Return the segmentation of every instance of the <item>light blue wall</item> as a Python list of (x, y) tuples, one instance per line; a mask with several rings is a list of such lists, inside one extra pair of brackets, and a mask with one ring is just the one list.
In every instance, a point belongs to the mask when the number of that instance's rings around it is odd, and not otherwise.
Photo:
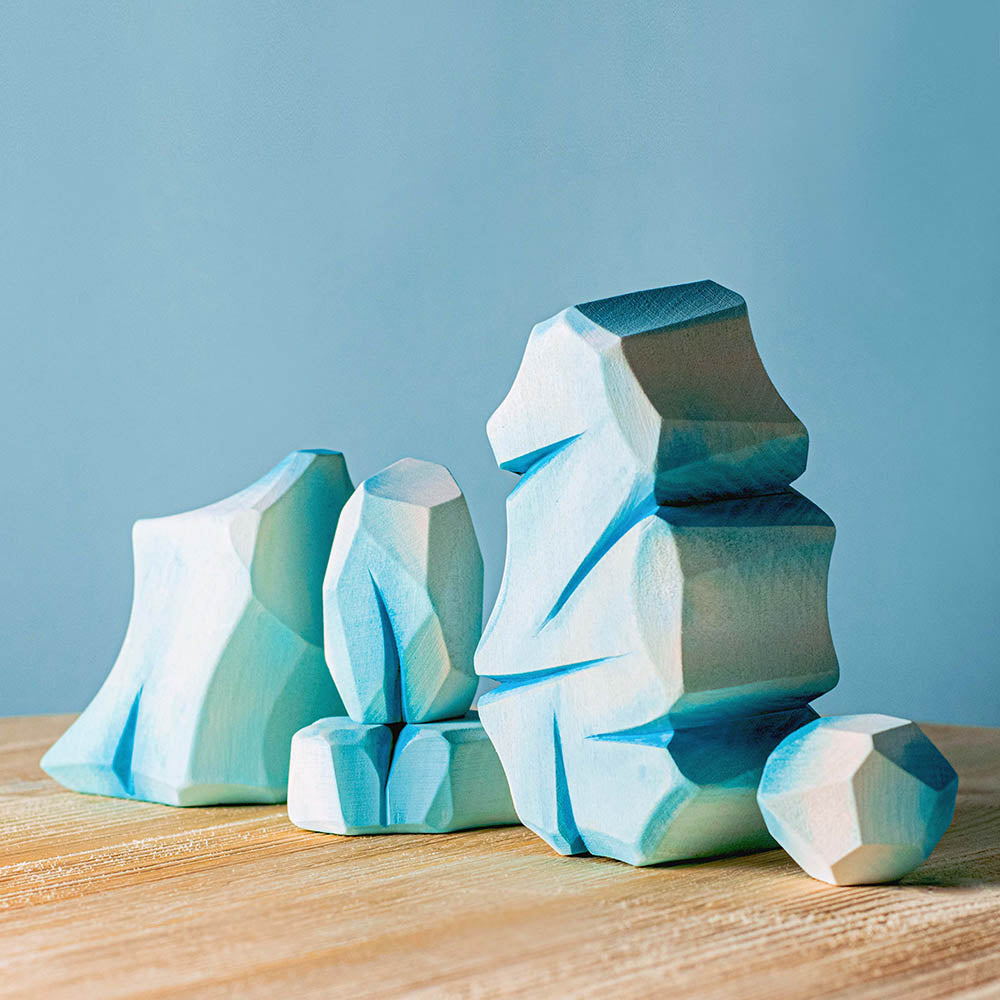
[(800, 485), (839, 525), (830, 604), (844, 678), (825, 711), (882, 711), (945, 721), (1000, 724), (997, 495), (998, 276), (1000, 272), (997, 4), (861, 2), (489, 4), (5, 3), (0, 14), (0, 412), (3, 434), (0, 714), (80, 709), (107, 672), (126, 626), (131, 594), (130, 522), (207, 503), (246, 485), (297, 445), (343, 448), (356, 481), (406, 453), (447, 462), (465, 489), (482, 539), (491, 601), (503, 561), (505, 475), (494, 468), (483, 425), (513, 377), (530, 325), (568, 304), (633, 289), (711, 277), (745, 294), (761, 352), (778, 388), (812, 432), (810, 468)]

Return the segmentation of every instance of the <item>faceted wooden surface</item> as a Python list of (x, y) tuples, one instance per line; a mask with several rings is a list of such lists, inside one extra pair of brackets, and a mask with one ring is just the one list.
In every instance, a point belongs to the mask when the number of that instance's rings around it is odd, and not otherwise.
[(837, 888), (810, 879), (782, 852), (642, 869), (604, 859), (558, 856), (523, 827), (428, 836), (335, 837), (295, 829), (280, 805), (187, 809), (72, 794), (48, 778), (37, 767), (41, 754), (71, 720), (66, 716), (0, 719), (0, 996), (102, 998), (133, 996), (184, 997), (526, 996), (755, 998), (842, 997), (860, 998), (993, 997), (1000, 995), (1000, 729), (925, 726), (961, 775), (955, 821), (929, 860), (898, 885)]

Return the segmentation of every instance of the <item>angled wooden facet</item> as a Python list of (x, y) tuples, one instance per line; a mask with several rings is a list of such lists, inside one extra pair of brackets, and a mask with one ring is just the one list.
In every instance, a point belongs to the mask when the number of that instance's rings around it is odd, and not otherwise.
[(42, 767), (60, 783), (79, 791), (188, 806), (232, 802), (279, 802), (285, 800), (291, 735), (310, 720), (344, 710), (324, 662), (322, 644), (322, 578), (340, 511), (353, 489), (342, 454), (328, 451), (296, 451), (256, 484), (221, 502), (183, 514), (137, 522), (133, 531), (135, 586), (132, 615), (122, 649), (109, 676), (87, 709), (43, 758)]
[(324, 719), (300, 731), (293, 737), (288, 797), (288, 815), (293, 823), (308, 830), (345, 835), (387, 833), (440, 833), (476, 827), (514, 824), (518, 822), (502, 767), (490, 741), (474, 713), (461, 719), (400, 726), (358, 723), (348, 718)]
[[(769, 844), (753, 793), (767, 754), (785, 734), (814, 716), (805, 704), (837, 683), (838, 669), (827, 620), (826, 583), (835, 530), (827, 515), (788, 486), (804, 469), (808, 435), (772, 386), (756, 353), (742, 297), (709, 281), (618, 297), (566, 310), (533, 330), (513, 388), (487, 425), (498, 464), (522, 476), (507, 501), (508, 550), (500, 593), (476, 653), (476, 671), (501, 683), (479, 701), (480, 714), (505, 766), (521, 820), (562, 853), (589, 851), (642, 865)], [(691, 778), (689, 760), (712, 761)]]
[(786, 737), (771, 754), (763, 773), (757, 797), (769, 832), (806, 872), (819, 880), (841, 885), (889, 882), (901, 878), (927, 858), (951, 822), (959, 780), (953, 768), (915, 723), (881, 714), (821, 718)]
[(324, 581), (325, 645), (327, 662), (351, 717), (360, 722), (384, 723), (429, 721), (462, 715), (470, 706), (477, 684), (472, 660), (482, 623), (483, 562), (467, 505), (451, 474), (441, 465), (405, 458), (363, 482), (344, 507)]

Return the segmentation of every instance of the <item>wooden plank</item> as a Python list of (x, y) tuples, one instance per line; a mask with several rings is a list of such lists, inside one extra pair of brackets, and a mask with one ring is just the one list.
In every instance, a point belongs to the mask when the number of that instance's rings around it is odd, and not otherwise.
[(442, 835), (341, 838), (296, 830), (279, 806), (185, 809), (69, 794), (41, 773), (37, 759), (69, 721), (68, 716), (0, 720), (0, 995), (29, 997), (162, 997), (547, 996), (672, 996), (761, 998), (802, 997), (1000, 997), (1000, 730), (929, 726), (925, 729), (954, 763), (962, 779), (954, 824), (928, 862), (897, 886), (836, 888), (808, 879), (780, 852), (639, 870), (611, 860), (559, 857), (520, 827)]

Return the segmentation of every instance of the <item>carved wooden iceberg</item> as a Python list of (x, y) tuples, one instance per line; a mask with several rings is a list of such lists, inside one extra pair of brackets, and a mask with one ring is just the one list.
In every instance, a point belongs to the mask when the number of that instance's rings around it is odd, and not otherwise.
[(754, 346), (743, 298), (710, 281), (633, 294), (571, 308), (534, 328), (512, 390), (487, 425), (498, 464), (522, 476), (508, 500), (508, 552), (500, 594), (476, 654), (476, 671), (501, 683), (480, 699), (480, 714), (505, 766), (520, 819), (563, 854), (588, 851), (642, 865), (773, 845), (754, 798), (767, 754), (790, 732), (816, 717), (806, 703), (835, 684), (839, 673), (826, 616), (826, 581), (835, 528), (822, 511), (788, 486), (805, 468), (808, 435), (769, 381)]
[(432, 833), (517, 822), (503, 768), (476, 714), (467, 714), (478, 685), (472, 660), (482, 625), (483, 562), (466, 502), (451, 474), (441, 465), (406, 458), (363, 482), (344, 507), (332, 548), (324, 586), (326, 658), (351, 718), (323, 718), (294, 735), (291, 757), (287, 812), (292, 822), (306, 829), (339, 834)]
[(814, 878), (841, 885), (895, 881), (926, 860), (952, 820), (958, 784), (957, 773), (915, 723), (881, 714), (822, 718), (789, 735), (772, 753), (763, 772), (758, 797), (767, 828), (782, 847)]
[(326, 661), (352, 718), (365, 723), (420, 722), (462, 715), (471, 704), (478, 683), (472, 660), (482, 627), (483, 561), (466, 500), (447, 468), (430, 462), (405, 458), (364, 481), (345, 505), (334, 541), (324, 584)]
[[(789, 486), (805, 470), (808, 434), (774, 389), (755, 349), (744, 300), (734, 292), (708, 281), (619, 296), (570, 308), (534, 328), (510, 393), (487, 424), (498, 465), (522, 476), (507, 500), (508, 551), (500, 593), (476, 653), (476, 671), (500, 683), (479, 700), (480, 714), (507, 773), (519, 818), (562, 854), (590, 852), (642, 865), (773, 846), (773, 833), (812, 871), (830, 872), (831, 850), (801, 851), (795, 839), (810, 809), (789, 804), (814, 795), (804, 774), (815, 775), (822, 754), (803, 751), (801, 770), (779, 768), (800, 731), (820, 731), (809, 701), (836, 685), (838, 668), (827, 619), (826, 586), (835, 526), (819, 508)], [(871, 765), (871, 794), (921, 798), (908, 815), (907, 844), (917, 845), (881, 865), (853, 860), (853, 870), (883, 877), (937, 842), (949, 795), (930, 778), (920, 778), (933, 792), (913, 792), (919, 782)], [(859, 802), (854, 814), (872, 820), (875, 838), (892, 836), (893, 806)], [(772, 752), (774, 809), (766, 825), (757, 801), (758, 783)], [(834, 776), (843, 762), (827, 761)]]
[(322, 582), (338, 517), (353, 488), (344, 459), (339, 452), (316, 450), (294, 452), (257, 483), (223, 501), (187, 513), (137, 522), (134, 528), (135, 585), (132, 615), (122, 649), (108, 678), (84, 713), (46, 754), (41, 765), (54, 779), (77, 791), (155, 801), (175, 805), (285, 801), (292, 733), (315, 718), (343, 712), (343, 706), (323, 659)]

